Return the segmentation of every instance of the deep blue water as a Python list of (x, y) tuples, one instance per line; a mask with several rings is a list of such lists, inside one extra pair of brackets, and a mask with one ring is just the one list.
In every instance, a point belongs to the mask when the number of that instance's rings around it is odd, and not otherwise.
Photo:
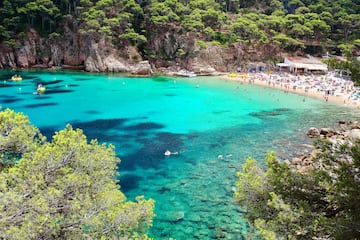
[[(304, 134), (310, 126), (323, 127), (335, 125), (338, 120), (353, 119), (359, 116), (359, 111), (308, 98), (303, 102), (304, 97), (254, 86), (220, 80), (215, 77), (176, 78), (164, 77), (134, 78), (118, 74), (93, 74), (77, 72), (60, 72), (35, 71), (21, 72), (24, 81), (14, 82), (9, 80), (15, 72), (4, 71), (0, 73), (0, 103), (2, 108), (10, 108), (28, 115), (32, 123), (38, 127), (49, 138), (56, 131), (63, 129), (68, 122), (76, 128), (82, 128), (89, 139), (95, 138), (100, 141), (115, 144), (117, 155), (123, 160), (119, 166), (121, 190), (132, 200), (139, 194), (156, 200), (156, 216), (150, 235), (156, 239), (244, 239), (251, 231), (241, 215), (241, 210), (233, 203), (233, 192), (236, 179), (235, 174), (247, 157), (251, 156), (262, 162), (267, 150), (275, 150), (281, 159), (290, 158), (303, 149), (302, 143), (312, 143)], [(34, 94), (38, 83), (42, 83), (46, 88), (45, 94), (41, 95)], [(163, 156), (166, 149), (179, 152), (179, 155)]]

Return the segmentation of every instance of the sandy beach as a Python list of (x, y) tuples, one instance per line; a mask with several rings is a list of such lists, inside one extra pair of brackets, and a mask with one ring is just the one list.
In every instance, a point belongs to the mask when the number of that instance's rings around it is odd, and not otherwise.
[(353, 84), (348, 81), (342, 81), (331, 76), (332, 75), (320, 76), (298, 76), (288, 75), (280, 76), (276, 74), (257, 73), (235, 74), (231, 73), (220, 77), (229, 81), (236, 81), (245, 84), (252, 84), (263, 87), (276, 89), (291, 93), (297, 94), (308, 97), (314, 98), (343, 106), (360, 109), (360, 99), (353, 96), (360, 91), (360, 89), (354, 87)]

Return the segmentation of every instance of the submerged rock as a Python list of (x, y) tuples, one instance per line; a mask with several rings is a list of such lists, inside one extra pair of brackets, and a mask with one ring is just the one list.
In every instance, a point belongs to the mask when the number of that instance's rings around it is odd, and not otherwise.
[(162, 217), (164, 218), (158, 217), (162, 220), (175, 223), (180, 221), (184, 219), (185, 215), (186, 214), (182, 211), (170, 211), (168, 212)]
[(255, 117), (262, 118), (268, 117), (277, 116), (281, 115), (281, 112), (277, 111), (262, 111), (258, 112), (255, 112), (248, 114)]
[(274, 110), (281, 112), (286, 112), (291, 110), (288, 108), (277, 108)]

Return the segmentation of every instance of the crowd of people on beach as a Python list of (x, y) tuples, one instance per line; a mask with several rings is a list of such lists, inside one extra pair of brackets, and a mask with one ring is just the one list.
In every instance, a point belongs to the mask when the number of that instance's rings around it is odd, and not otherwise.
[(237, 81), (244, 83), (255, 84), (263, 86), (266, 86), (283, 90), (285, 93), (292, 92), (312, 97), (316, 97), (327, 101), (331, 100), (333, 102), (339, 103), (350, 106), (360, 107), (360, 88), (354, 85), (354, 83), (350, 80), (341, 76), (334, 72), (328, 72), (327, 74), (317, 75), (313, 74), (301, 75), (297, 75), (284, 72), (260, 72), (256, 73), (241, 74), (229, 76), (232, 77), (236, 77)]

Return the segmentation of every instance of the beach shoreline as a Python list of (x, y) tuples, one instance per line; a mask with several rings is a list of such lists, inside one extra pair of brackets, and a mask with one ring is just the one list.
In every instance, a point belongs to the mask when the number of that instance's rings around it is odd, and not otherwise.
[(315, 87), (311, 87), (304, 89), (300, 89), (293, 83), (284, 83), (271, 80), (271, 75), (266, 76), (265, 74), (260, 75), (256, 73), (248, 73), (245, 78), (244, 74), (234, 75), (224, 75), (219, 77), (226, 81), (231, 81), (238, 82), (242, 84), (247, 84), (252, 85), (284, 91), (284, 92), (297, 94), (306, 97), (308, 97), (320, 100), (334, 104), (344, 107), (347, 107), (356, 109), (360, 109), (360, 102), (352, 99), (350, 94), (344, 94), (340, 95), (336, 94), (327, 94), (314, 88)]

